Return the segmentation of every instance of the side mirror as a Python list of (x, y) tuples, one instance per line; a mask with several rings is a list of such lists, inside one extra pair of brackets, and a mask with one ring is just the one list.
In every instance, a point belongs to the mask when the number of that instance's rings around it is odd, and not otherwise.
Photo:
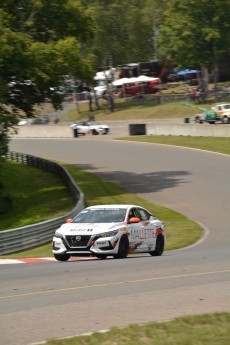
[(74, 220), (72, 218), (68, 218), (66, 221), (66, 223), (70, 223)]
[(137, 217), (132, 217), (131, 219), (130, 217), (129, 223), (139, 223), (140, 221), (141, 220)]

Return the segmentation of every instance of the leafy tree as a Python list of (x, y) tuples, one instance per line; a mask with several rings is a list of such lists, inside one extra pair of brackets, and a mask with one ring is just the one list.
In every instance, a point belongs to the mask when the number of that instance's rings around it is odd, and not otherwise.
[[(229, 51), (230, 43), (230, 0), (220, 0), (168, 0), (166, 6), (163, 23), (160, 27), (160, 32), (158, 41), (161, 57), (167, 57), (174, 60), (182, 67), (190, 67), (204, 70), (207, 69), (214, 72), (218, 70), (218, 65), (224, 52)], [(214, 73), (215, 77), (218, 74)]]
[(85, 0), (91, 7), (93, 10), (96, 26), (96, 30), (94, 40), (92, 43), (91, 52), (94, 57), (95, 66), (100, 67), (111, 65), (115, 66), (121, 64), (133, 62), (150, 61), (153, 55), (152, 34), (152, 23), (146, 15), (146, 0), (112, 0), (108, 1), (102, 0)]
[(90, 80), (93, 74), (90, 61), (84, 54), (84, 44), (93, 36), (94, 30), (93, 20), (89, 10), (82, 5), (80, 0), (58, 0), (54, 1), (44, 0), (5, 0), (0, 5), (0, 131), (0, 152), (4, 153), (7, 149), (9, 131), (13, 130), (18, 121), (18, 117), (31, 117), (35, 115), (35, 106), (47, 98), (51, 99), (55, 108), (61, 107), (62, 97), (57, 90), (62, 83), (65, 75)]

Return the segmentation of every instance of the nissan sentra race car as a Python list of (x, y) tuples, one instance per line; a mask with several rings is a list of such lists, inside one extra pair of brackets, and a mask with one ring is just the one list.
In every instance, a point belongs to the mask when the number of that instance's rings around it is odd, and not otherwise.
[(147, 252), (153, 256), (159, 256), (163, 254), (165, 243), (165, 227), (163, 222), (155, 217), (151, 212), (137, 205), (98, 205), (85, 208), (73, 219), (68, 219), (67, 222), (57, 229), (53, 238), (53, 254), (56, 259), (60, 261), (66, 261), (72, 256), (94, 256), (103, 260), (108, 256), (112, 256), (115, 258), (124, 258), (131, 253), (143, 253)]

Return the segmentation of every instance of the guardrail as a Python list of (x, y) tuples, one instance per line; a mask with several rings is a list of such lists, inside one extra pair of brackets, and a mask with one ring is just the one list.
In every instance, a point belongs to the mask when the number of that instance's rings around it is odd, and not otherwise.
[(63, 182), (76, 202), (75, 207), (68, 213), (60, 217), (46, 221), (22, 227), (8, 230), (0, 231), (0, 255), (3, 255), (12, 253), (27, 249), (38, 245), (47, 243), (52, 240), (55, 231), (61, 224), (65, 223), (65, 220), (74, 216), (84, 208), (84, 195), (75, 183), (68, 171), (62, 166), (54, 162), (42, 158), (16, 152), (11, 152), (7, 155), (7, 159), (16, 161), (22, 164), (26, 164), (38, 168), (45, 170), (60, 176)]

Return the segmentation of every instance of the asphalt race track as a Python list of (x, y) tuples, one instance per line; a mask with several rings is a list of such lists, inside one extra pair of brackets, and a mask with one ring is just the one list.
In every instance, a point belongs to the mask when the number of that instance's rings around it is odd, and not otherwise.
[(104, 260), (81, 260), (69, 262), (53, 262), (26, 264), (0, 265), (0, 343), (10, 345), (25, 345), (57, 337), (65, 337), (93, 331), (107, 329), (113, 326), (121, 327), (133, 323), (169, 320), (177, 316), (225, 311), (230, 311), (230, 266), (229, 234), (230, 208), (229, 198), (230, 194), (229, 176), (230, 172), (230, 156), (196, 150), (159, 145), (110, 140), (100, 137), (63, 140), (19, 139), (11, 142), (11, 150), (26, 153), (70, 163), (110, 180), (151, 201), (181, 212), (202, 225), (204, 229), (204, 237), (200, 242), (188, 248), (164, 253), (163, 257), (152, 257), (148, 255), (142, 255), (121, 260), (108, 259)]

